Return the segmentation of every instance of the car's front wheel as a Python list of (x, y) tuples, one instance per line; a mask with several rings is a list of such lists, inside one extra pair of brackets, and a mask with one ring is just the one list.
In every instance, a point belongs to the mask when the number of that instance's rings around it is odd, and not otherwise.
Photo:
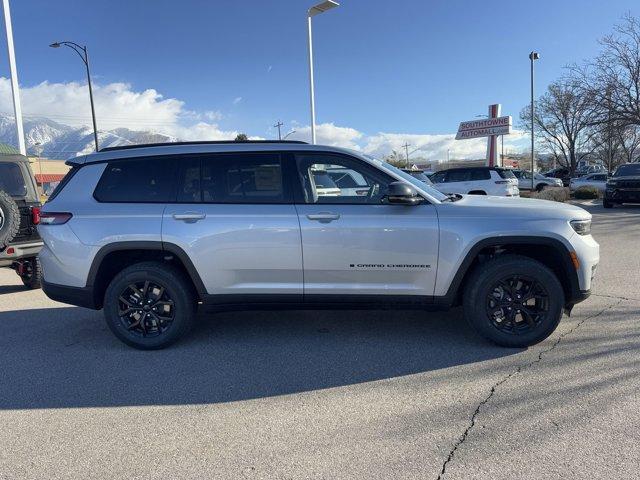
[(105, 294), (104, 305), (105, 319), (110, 329), (121, 341), (135, 348), (146, 350), (164, 348), (174, 343), (187, 333), (195, 322), (196, 308), (196, 296), (189, 279), (178, 269), (170, 265), (157, 262), (145, 262), (130, 266), (118, 273), (109, 285)]
[(614, 205), (614, 203), (609, 201), (605, 198), (603, 198), (603, 207), (606, 208), (612, 208)]
[(466, 319), (473, 328), (484, 337), (497, 344), (508, 347), (526, 347), (537, 343), (548, 337), (556, 328), (562, 317), (564, 302), (564, 295), (562, 286), (555, 275), (548, 267), (530, 258), (517, 255), (504, 255), (485, 262), (476, 268), (466, 284), (468, 288), (464, 298), (464, 310)]

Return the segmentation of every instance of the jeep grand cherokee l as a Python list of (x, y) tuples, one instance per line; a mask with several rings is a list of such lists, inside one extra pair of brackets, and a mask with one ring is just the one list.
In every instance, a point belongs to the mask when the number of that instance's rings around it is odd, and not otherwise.
[[(95, 309), (103, 309), (109, 329), (123, 342), (140, 349), (162, 348), (176, 341), (194, 325), (196, 308), (403, 308), (444, 309), (463, 303), (466, 319), (483, 336), (504, 346), (527, 346), (545, 339), (557, 326), (563, 313), (588, 296), (600, 249), (590, 234), (591, 215), (581, 208), (541, 200), (444, 194), (387, 163), (351, 150), (293, 142), (194, 142), (145, 146), (110, 148), (71, 160), (72, 169), (63, 188), (44, 206), (40, 230), (45, 244), (41, 254), (45, 292), (51, 299)], [(337, 195), (321, 195), (314, 172), (353, 171), (363, 193), (347, 187)]]

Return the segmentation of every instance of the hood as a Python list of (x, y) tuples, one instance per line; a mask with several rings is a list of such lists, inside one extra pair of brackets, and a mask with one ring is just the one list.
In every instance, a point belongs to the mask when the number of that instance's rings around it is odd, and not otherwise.
[(507, 197), (472, 195), (463, 195), (463, 199), (453, 202), (444, 202), (439, 205), (439, 210), (459, 216), (511, 219), (528, 220), (556, 219), (563, 220), (589, 219), (593, 216), (584, 209), (574, 205), (547, 200)]

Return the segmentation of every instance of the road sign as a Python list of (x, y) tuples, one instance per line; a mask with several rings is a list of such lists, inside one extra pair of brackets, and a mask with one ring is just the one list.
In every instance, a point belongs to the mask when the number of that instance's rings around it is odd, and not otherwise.
[(474, 120), (463, 122), (461, 122), (456, 136), (456, 140), (477, 138), (508, 134), (511, 134), (512, 122), (512, 116), (502, 116), (502, 117)]

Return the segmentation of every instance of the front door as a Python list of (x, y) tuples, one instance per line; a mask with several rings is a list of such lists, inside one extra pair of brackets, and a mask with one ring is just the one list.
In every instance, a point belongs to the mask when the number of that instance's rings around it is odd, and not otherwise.
[(208, 293), (216, 296), (214, 300), (223, 303), (234, 303), (246, 300), (285, 301), (301, 301), (303, 291), (302, 256), (299, 224), (289, 185), (285, 178), (282, 157), (277, 153), (251, 153), (211, 154), (184, 159), (178, 181), (177, 203), (168, 204), (163, 214), (162, 233), (163, 242), (175, 244), (183, 249), (196, 267)]
[[(357, 158), (333, 153), (301, 153), (295, 155), (298, 172), (300, 192), (296, 205), (301, 228), (303, 251), (305, 300), (321, 299), (327, 295), (334, 295), (333, 299), (349, 301), (358, 295), (375, 296), (385, 295), (404, 296), (432, 296), (434, 291), (438, 249), (438, 221), (435, 207), (427, 202), (418, 206), (386, 205), (385, 196), (389, 184), (395, 180), (384, 172)], [(341, 190), (338, 195), (328, 194), (314, 183), (314, 179), (326, 176), (338, 179), (336, 186)], [(339, 178), (345, 175), (362, 185), (354, 185), (352, 180), (341, 189)]]

